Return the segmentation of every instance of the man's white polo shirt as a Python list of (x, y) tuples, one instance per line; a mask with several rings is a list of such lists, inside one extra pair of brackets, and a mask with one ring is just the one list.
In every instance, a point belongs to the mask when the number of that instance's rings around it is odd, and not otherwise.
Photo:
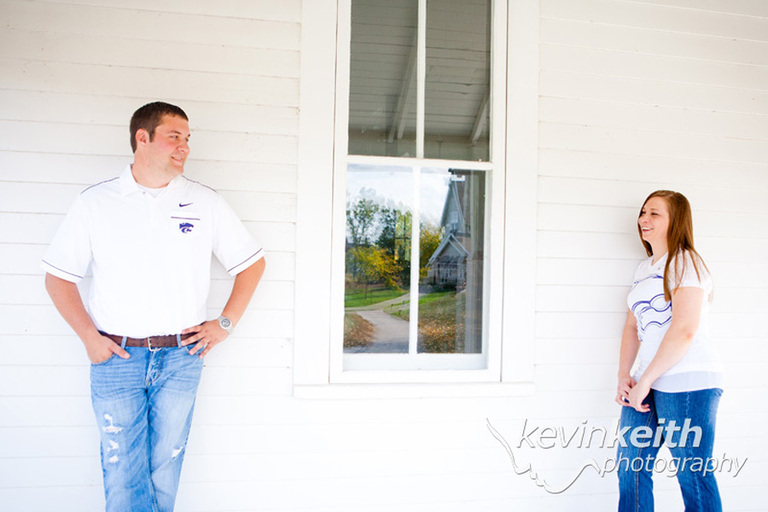
[(86, 306), (97, 328), (107, 333), (140, 338), (156, 335), (175, 334), (206, 320), (206, 305), (210, 282), (211, 254), (215, 255), (231, 275), (235, 275), (263, 257), (263, 251), (234, 212), (214, 190), (181, 176), (177, 177), (155, 197), (139, 188), (129, 166), (120, 176), (88, 188), (80, 194), (63, 222), (43, 260), (43, 269), (54, 276), (76, 283), (83, 279), (90, 264), (93, 278)]

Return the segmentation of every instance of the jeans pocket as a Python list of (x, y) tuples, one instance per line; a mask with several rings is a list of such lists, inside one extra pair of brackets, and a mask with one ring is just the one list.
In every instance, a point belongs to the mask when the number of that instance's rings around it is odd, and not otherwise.
[(91, 366), (101, 366), (105, 365), (111, 361), (113, 360), (113, 358), (117, 355), (113, 352), (108, 358), (104, 360), (97, 363), (91, 363)]

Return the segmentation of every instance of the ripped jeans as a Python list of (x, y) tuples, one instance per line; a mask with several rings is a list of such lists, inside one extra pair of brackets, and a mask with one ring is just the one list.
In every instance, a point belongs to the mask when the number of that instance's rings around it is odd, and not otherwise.
[(169, 512), (173, 510), (203, 362), (197, 355), (189, 355), (187, 348), (162, 348), (152, 352), (146, 348), (125, 347), (132, 357), (123, 359), (115, 355), (104, 362), (91, 365), (91, 396), (101, 439), (101, 455), (107, 512)]

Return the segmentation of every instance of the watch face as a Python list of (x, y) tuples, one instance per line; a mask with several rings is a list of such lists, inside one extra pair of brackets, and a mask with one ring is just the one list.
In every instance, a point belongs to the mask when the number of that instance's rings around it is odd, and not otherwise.
[(231, 320), (230, 320), (227, 318), (221, 318), (220, 320), (220, 324), (222, 328), (227, 329), (231, 326)]

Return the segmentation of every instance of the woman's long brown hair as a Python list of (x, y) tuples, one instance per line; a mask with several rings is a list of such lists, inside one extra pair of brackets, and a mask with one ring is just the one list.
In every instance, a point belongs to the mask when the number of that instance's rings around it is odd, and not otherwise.
[[(701, 278), (699, 264), (708, 271), (705, 263), (694, 247), (692, 214), (690, 204), (686, 197), (682, 193), (666, 190), (658, 190), (648, 195), (641, 208), (639, 217), (642, 213), (648, 200), (654, 197), (662, 198), (666, 202), (669, 213), (669, 227), (667, 233), (667, 242), (668, 254), (664, 269), (663, 282), (665, 300), (670, 303), (672, 294), (668, 282), (668, 278), (671, 261), (675, 261), (675, 290), (679, 288), (683, 275), (685, 261), (684, 252), (689, 251), (696, 275)], [(652, 246), (642, 238), (642, 229), (638, 223), (638, 233), (648, 256), (653, 256)]]

